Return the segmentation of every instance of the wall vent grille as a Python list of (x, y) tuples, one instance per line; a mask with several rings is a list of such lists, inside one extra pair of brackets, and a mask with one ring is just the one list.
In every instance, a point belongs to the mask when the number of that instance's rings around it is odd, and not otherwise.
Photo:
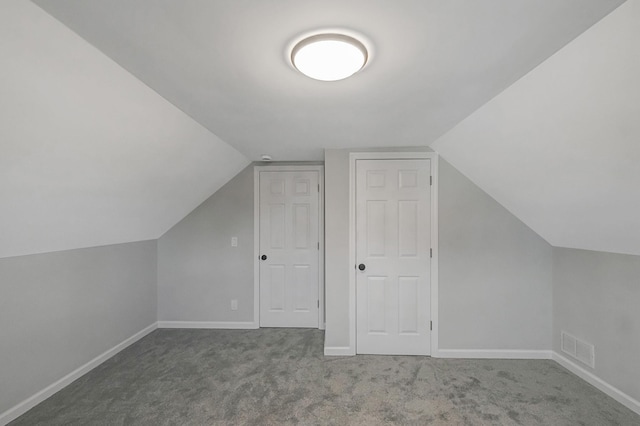
[(595, 368), (595, 350), (594, 345), (579, 339), (572, 335), (563, 331), (561, 333), (561, 348), (563, 352), (575, 359), (592, 368)]

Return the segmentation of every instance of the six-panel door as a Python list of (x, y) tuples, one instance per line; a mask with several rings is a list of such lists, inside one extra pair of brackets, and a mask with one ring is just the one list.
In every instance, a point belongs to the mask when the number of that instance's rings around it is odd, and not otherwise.
[(356, 160), (356, 290), (357, 354), (387, 354), (430, 355), (430, 236), (431, 213), (430, 194), (430, 159), (413, 159), (409, 160)]
[(301, 327), (318, 328), (319, 260), (319, 176), (317, 171), (262, 171), (260, 175), (260, 203), (259, 208), (260, 234), (260, 327)]

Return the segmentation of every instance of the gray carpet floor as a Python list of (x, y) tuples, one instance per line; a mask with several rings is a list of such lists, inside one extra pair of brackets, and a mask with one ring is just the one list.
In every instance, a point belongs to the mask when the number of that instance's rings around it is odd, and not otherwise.
[(640, 425), (640, 417), (552, 361), (542, 360), (457, 360), (402, 356), (323, 357), (323, 331), (295, 329), (261, 329), (257, 330), (157, 330), (112, 358), (11, 423), (12, 426), (27, 425), (268, 425), (293, 424), (326, 425), (380, 425), (384, 424), (449, 425)]

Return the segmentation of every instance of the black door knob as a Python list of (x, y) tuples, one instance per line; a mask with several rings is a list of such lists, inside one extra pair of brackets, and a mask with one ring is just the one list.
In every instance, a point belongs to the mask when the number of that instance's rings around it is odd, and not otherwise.
[(261, 258), (263, 261), (267, 259), (267, 256), (266, 255), (262, 255)]
[(358, 268), (360, 271), (364, 271), (365, 270), (365, 266), (364, 264), (360, 264), (359, 263)]

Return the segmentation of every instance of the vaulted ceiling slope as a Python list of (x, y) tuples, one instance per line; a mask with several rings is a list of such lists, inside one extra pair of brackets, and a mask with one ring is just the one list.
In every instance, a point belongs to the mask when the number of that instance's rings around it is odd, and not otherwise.
[[(35, 2), (193, 118), (254, 161), (265, 152), (277, 160), (321, 160), (324, 148), (428, 145), (452, 127), (619, 5), (623, 0), (400, 0), (286, 0), (272, 1), (186, 0), (169, 2), (154, 0), (38, 0)], [(295, 72), (287, 60), (288, 46), (306, 32), (333, 27), (361, 34), (372, 48), (370, 64), (355, 78), (333, 83), (316, 82)]]
[(630, 0), (494, 99), (475, 112), (431, 146), (444, 157), (549, 242), (557, 246), (640, 255), (640, 0)]
[(0, 7), (0, 257), (4, 257), (157, 238), (249, 163), (244, 156), (197, 123), (37, 6), (22, 0), (2, 0)]

